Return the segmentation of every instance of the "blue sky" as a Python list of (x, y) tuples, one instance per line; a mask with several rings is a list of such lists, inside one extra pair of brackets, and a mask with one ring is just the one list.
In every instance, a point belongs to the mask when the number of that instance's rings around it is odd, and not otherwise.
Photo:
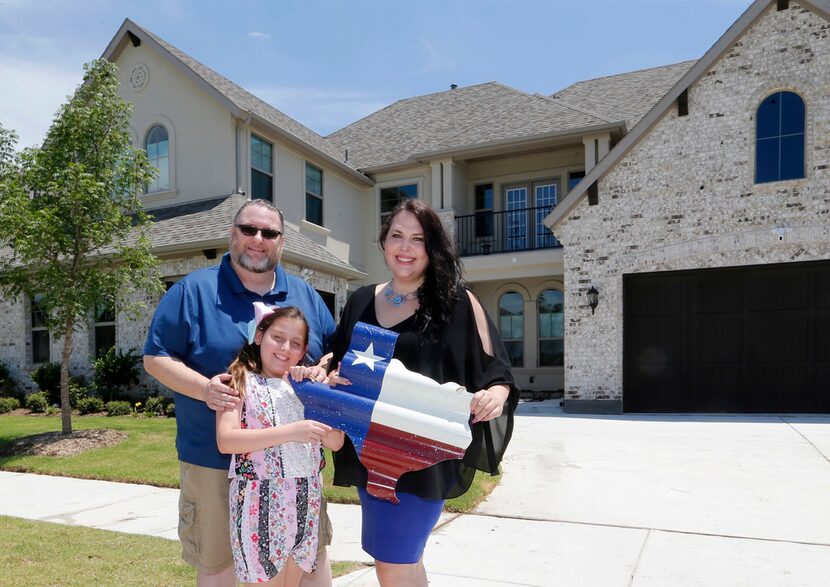
[(397, 100), (448, 89), (451, 83), (466, 86), (494, 80), (526, 92), (550, 94), (577, 81), (699, 58), (752, 3), (748, 0), (287, 0), (219, 2), (210, 0), (0, 0), (0, 124), (19, 133), (21, 147), (39, 143), (59, 106), (81, 80), (82, 64), (100, 56), (126, 16), (321, 134), (327, 134)]

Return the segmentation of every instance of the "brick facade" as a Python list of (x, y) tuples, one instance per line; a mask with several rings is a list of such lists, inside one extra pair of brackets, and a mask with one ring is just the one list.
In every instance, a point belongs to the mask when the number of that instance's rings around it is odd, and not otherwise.
[[(36, 391), (36, 386), (28, 375), (37, 367), (31, 363), (31, 324), (28, 304), (20, 300), (13, 301), (0, 298), (0, 312), (4, 317), (4, 327), (0, 332), (0, 360), (7, 365), (16, 381), (28, 391)], [(138, 297), (145, 307), (135, 319), (122, 312), (116, 314), (116, 348), (125, 352), (132, 349), (141, 354), (155, 307), (159, 298), (142, 292), (134, 292), (134, 299)], [(69, 371), (74, 375), (92, 376), (92, 355), (94, 351), (90, 322), (89, 326), (83, 326), (74, 333), (73, 350)], [(213, 266), (218, 263), (218, 259), (208, 259), (201, 255), (197, 257), (188, 257), (161, 261), (160, 269), (165, 280), (176, 280), (197, 269)], [(346, 305), (347, 283), (345, 279), (315, 271), (305, 277), (311, 286), (319, 290), (334, 293), (337, 313)], [(61, 362), (62, 340), (53, 338), (51, 342), (50, 354), (52, 362)], [(164, 393), (164, 388), (142, 371), (140, 384)], [(302, 267), (292, 263), (284, 263), (283, 267), (290, 274), (302, 276)]]
[[(830, 259), (830, 47), (830, 22), (792, 2), (788, 10), (777, 11), (774, 2), (688, 91), (689, 115), (679, 117), (675, 106), (599, 181), (599, 205), (589, 206), (586, 198), (554, 230), (564, 245), (566, 305), (565, 398), (571, 400), (620, 400), (622, 396), (622, 275), (633, 273)], [(762, 100), (771, 93), (783, 90), (798, 93), (806, 105), (805, 179), (755, 185), (755, 111)], [(584, 295), (592, 284), (600, 291), (599, 305), (592, 316)]]

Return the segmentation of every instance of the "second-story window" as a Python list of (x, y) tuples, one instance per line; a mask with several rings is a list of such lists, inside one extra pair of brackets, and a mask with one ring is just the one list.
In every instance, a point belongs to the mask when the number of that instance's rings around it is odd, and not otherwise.
[(756, 164), (755, 183), (761, 183), (802, 178), (805, 177), (805, 106), (801, 96), (792, 92), (776, 92), (763, 100), (756, 111)]
[(475, 238), (486, 238), (493, 237), (494, 233), (493, 218), (493, 209), (494, 205), (493, 198), (493, 183), (475, 185)]
[(384, 220), (399, 203), (405, 199), (418, 197), (417, 188), (417, 184), (407, 184), (397, 186), (380, 188), (380, 220), (382, 225)]
[(323, 226), (323, 170), (307, 162), (305, 163), (305, 219), (309, 222)]
[(157, 176), (150, 183), (147, 188), (147, 193), (169, 190), (170, 183), (169, 135), (165, 127), (161, 125), (155, 125), (148, 131), (145, 143), (148, 161), (158, 172)]
[(273, 147), (271, 143), (253, 134), (251, 134), (251, 198), (273, 201)]

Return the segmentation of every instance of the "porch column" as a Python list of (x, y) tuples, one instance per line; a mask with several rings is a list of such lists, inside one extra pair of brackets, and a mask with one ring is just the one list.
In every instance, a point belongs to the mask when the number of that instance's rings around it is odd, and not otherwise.
[(443, 193), (443, 199), (440, 208), (453, 210), (455, 209), (454, 202), (454, 170), (455, 164), (451, 158), (446, 160), (442, 161), (442, 171), (443, 175), (442, 179)]
[(442, 209), (443, 192), (442, 194), (443, 171), (441, 161), (430, 161), (431, 175), (431, 191), (429, 203), (437, 210)]

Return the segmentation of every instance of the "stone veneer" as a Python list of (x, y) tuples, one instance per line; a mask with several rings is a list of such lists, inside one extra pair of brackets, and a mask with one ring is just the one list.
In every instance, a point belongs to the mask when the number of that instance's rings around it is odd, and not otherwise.
[[(29, 305), (21, 300), (7, 300), (0, 297), (0, 315), (4, 316), (4, 328), (0, 330), (0, 360), (9, 367), (12, 375), (27, 391), (37, 390), (28, 374), (36, 367), (30, 362), (31, 345)], [(132, 349), (141, 354), (155, 307), (159, 298), (142, 292), (134, 292), (132, 301), (141, 301), (145, 309), (134, 319), (120, 311), (116, 317), (116, 348), (125, 351)], [(75, 332), (70, 367), (71, 374), (92, 377), (91, 355), (93, 350), (89, 327), (81, 327)], [(177, 280), (194, 270), (215, 265), (219, 262), (219, 258), (211, 260), (201, 256), (165, 260), (161, 261), (160, 270), (165, 279)], [(306, 278), (314, 289), (335, 293), (337, 314), (345, 305), (347, 290), (346, 279), (314, 271)], [(50, 351), (51, 361), (61, 362), (62, 339), (52, 338)], [(164, 388), (142, 371), (140, 384), (165, 393)], [(303, 267), (292, 263), (283, 263), (287, 273), (300, 276)]]
[[(599, 205), (589, 206), (585, 198), (554, 230), (564, 245), (566, 306), (565, 400), (622, 400), (623, 316), (622, 275), (633, 273), (830, 259), (830, 39), (830, 22), (792, 2), (788, 10), (777, 11), (774, 3), (689, 89), (689, 115), (679, 118), (675, 106), (599, 182)], [(806, 106), (806, 179), (759, 184), (754, 183), (755, 112), (761, 100), (779, 89), (801, 94)], [(592, 316), (584, 295), (592, 284), (600, 291), (599, 305)]]

